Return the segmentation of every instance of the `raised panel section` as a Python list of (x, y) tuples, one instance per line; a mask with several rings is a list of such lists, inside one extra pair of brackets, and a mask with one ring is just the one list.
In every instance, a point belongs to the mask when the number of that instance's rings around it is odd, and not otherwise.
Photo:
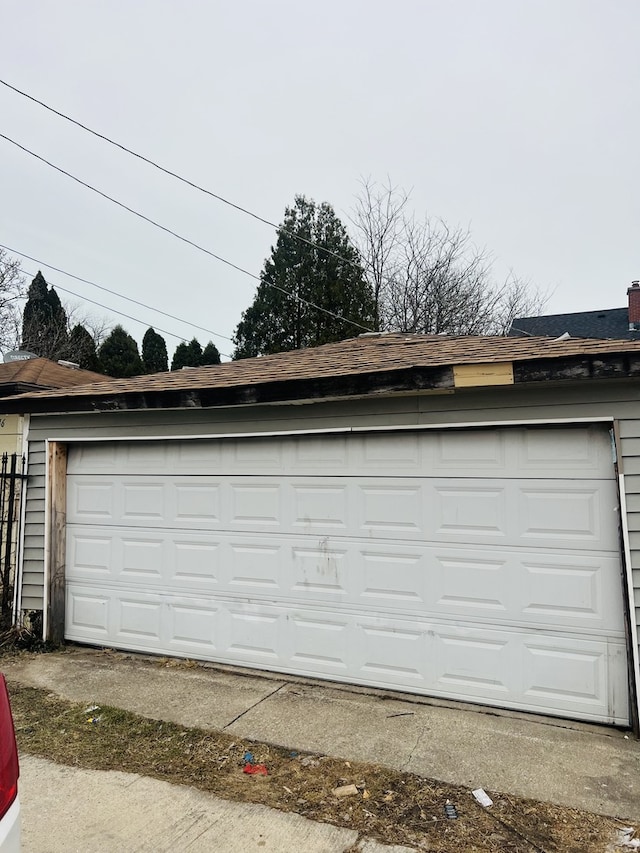
[(209, 524), (219, 520), (220, 489), (217, 483), (211, 484), (175, 483), (176, 499), (176, 519)]
[(109, 575), (112, 560), (112, 550), (113, 542), (112, 538), (102, 535), (84, 535), (70, 536), (67, 556), (72, 566), (87, 573)]
[(280, 523), (280, 511), (279, 490), (276, 485), (247, 485), (231, 484), (232, 522), (261, 527), (268, 526), (277, 527)]
[(162, 484), (138, 483), (126, 483), (123, 487), (123, 519), (146, 521), (152, 520), (161, 521), (166, 517), (164, 495), (165, 491)]
[(114, 513), (114, 501), (113, 484), (108, 481), (77, 481), (70, 479), (68, 485), (68, 521), (87, 519), (106, 521), (112, 520)]
[(346, 531), (348, 523), (347, 516), (347, 496), (345, 487), (327, 486), (316, 484), (293, 485), (293, 496), (295, 508), (293, 524), (299, 528), (331, 527)]
[(302, 592), (309, 594), (324, 595), (329, 594), (334, 595), (347, 594), (342, 579), (346, 574), (347, 570), (345, 563), (346, 551), (330, 547), (322, 541), (319, 548), (312, 548), (292, 547), (292, 553), (294, 582), (293, 587), (294, 592)]
[(416, 606), (424, 606), (424, 587), (428, 580), (424, 556), (419, 553), (395, 553), (387, 551), (380, 553), (365, 550), (361, 552), (364, 571), (363, 586), (361, 595), (364, 602), (369, 602), (369, 606), (373, 606), (372, 601), (384, 607), (386, 603), (393, 602), (401, 606), (409, 604)]
[(190, 538), (186, 537), (173, 542), (172, 578), (176, 583), (190, 585), (195, 584), (209, 586), (215, 585), (218, 580), (217, 575), (219, 570), (220, 554), (220, 544), (216, 541), (212, 541), (206, 538)]
[(438, 587), (439, 595), (437, 605), (440, 610), (472, 610), (486, 615), (495, 620), (508, 613), (507, 603), (511, 579), (505, 569), (506, 565), (504, 561), (498, 561), (476, 555), (465, 557), (459, 554), (446, 557), (441, 550), (436, 558), (441, 568)]
[(545, 700), (550, 704), (561, 702), (565, 705), (575, 703), (601, 705), (606, 691), (606, 648), (593, 644), (584, 644), (581, 648), (558, 637), (555, 642), (542, 642), (533, 640), (525, 646), (524, 672), (525, 680), (525, 695)]
[(238, 656), (248, 659), (255, 659), (277, 661), (279, 657), (278, 628), (278, 615), (273, 615), (266, 612), (259, 613), (251, 612), (247, 609), (235, 608), (231, 610), (229, 650)]
[(438, 684), (446, 690), (448, 685), (457, 692), (472, 695), (481, 689), (484, 698), (488, 694), (508, 696), (510, 671), (508, 650), (509, 636), (501, 637), (495, 634), (491, 637), (481, 632), (459, 631), (454, 633), (441, 628), (437, 632), (436, 654), (437, 658), (437, 671), (436, 676)]
[(162, 574), (163, 556), (163, 541), (160, 537), (150, 538), (122, 539), (121, 575), (148, 581), (150, 577), (160, 578)]
[(73, 589), (67, 592), (66, 600), (67, 620), (67, 626), (78, 633), (92, 639), (105, 639), (109, 632), (109, 597), (89, 590)]
[(161, 634), (161, 605), (160, 601), (142, 600), (133, 597), (123, 596), (118, 599), (117, 621), (118, 625), (116, 636), (122, 638), (127, 637), (142, 638), (149, 638), (156, 642), (160, 640)]
[(279, 592), (280, 578), (281, 546), (273, 545), (232, 542), (230, 547), (231, 565), (231, 571), (230, 586), (240, 588), (261, 588), (269, 594)]
[(506, 537), (506, 496), (504, 488), (491, 488), (460, 485), (456, 487), (437, 486), (434, 512), (438, 522), (437, 533), (449, 536), (477, 536), (483, 538), (489, 536)]
[(293, 614), (292, 619), (292, 635), (291, 640), (293, 651), (291, 661), (311, 673), (317, 672), (336, 671), (344, 673), (348, 671), (346, 656), (349, 640), (348, 620), (339, 620), (330, 616), (309, 615)]
[(207, 606), (184, 603), (173, 603), (170, 607), (170, 622), (169, 643), (188, 648), (199, 647), (206, 654), (213, 654), (216, 650), (215, 638), (217, 633), (216, 617), (219, 609), (213, 604)]
[(401, 536), (407, 533), (414, 534), (420, 532), (422, 528), (422, 498), (420, 488), (415, 486), (384, 486), (380, 485), (372, 486), (361, 486), (361, 498), (363, 518), (362, 527), (373, 534), (377, 534), (387, 537)]
[(489, 473), (503, 474), (505, 468), (507, 433), (497, 431), (449, 430), (451, 431), (438, 433), (435, 437), (436, 450), (434, 464), (435, 470), (440, 474), (443, 468), (453, 474), (467, 478), (473, 474), (485, 476)]
[(522, 535), (527, 538), (552, 538), (572, 543), (576, 540), (591, 541), (598, 541), (600, 533), (600, 515), (598, 511), (598, 492), (594, 489), (569, 489), (561, 487), (551, 488), (546, 487), (536, 488), (525, 487), (520, 491)]

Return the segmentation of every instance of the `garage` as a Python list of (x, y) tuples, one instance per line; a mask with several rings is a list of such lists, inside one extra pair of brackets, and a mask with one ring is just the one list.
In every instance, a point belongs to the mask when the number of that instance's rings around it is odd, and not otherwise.
[(556, 426), (511, 426), (437, 429), (341, 429), (305, 434), (86, 441), (68, 443), (66, 502), (66, 639), (111, 647), (192, 658), (624, 726), (630, 720), (619, 522), (619, 502), (608, 426), (595, 424)]

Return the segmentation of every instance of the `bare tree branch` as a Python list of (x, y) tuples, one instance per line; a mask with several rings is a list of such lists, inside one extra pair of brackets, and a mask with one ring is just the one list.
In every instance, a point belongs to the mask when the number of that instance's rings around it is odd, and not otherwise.
[(18, 260), (11, 258), (5, 250), (0, 249), (0, 351), (6, 352), (19, 347), (21, 331), (21, 313), (22, 305), (26, 295), (26, 281), (20, 269), (20, 264)]
[(355, 241), (363, 258), (367, 275), (375, 296), (377, 321), (379, 329), (434, 334), (507, 334), (513, 317), (540, 313), (549, 297), (512, 273), (501, 286), (494, 281), (490, 253), (474, 245), (469, 230), (449, 227), (443, 220), (426, 218), (418, 222), (408, 210), (409, 195), (389, 182), (381, 185), (367, 179), (363, 181), (350, 220), (355, 230)]

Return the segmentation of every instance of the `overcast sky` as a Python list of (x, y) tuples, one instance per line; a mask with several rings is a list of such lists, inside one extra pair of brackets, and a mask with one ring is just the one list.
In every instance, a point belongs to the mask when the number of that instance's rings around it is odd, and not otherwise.
[[(552, 293), (547, 313), (623, 306), (629, 281), (640, 277), (640, 3), (636, 0), (325, 0), (235, 0), (1, 0), (2, 39), (0, 77), (74, 118), (276, 223), (297, 192), (330, 203), (345, 220), (363, 175), (410, 189), (414, 211), (470, 227), (476, 243), (493, 252), (497, 277), (513, 272)], [(233, 344), (190, 326), (190, 321), (229, 338), (254, 293), (256, 282), (126, 213), (0, 139), (0, 243), (175, 315), (172, 320), (41, 268), (65, 301), (64, 287), (142, 320), (141, 324), (109, 313), (140, 341), (148, 325), (205, 343), (211, 337), (225, 354)], [(183, 186), (0, 86), (0, 131), (82, 179), (257, 275), (275, 239), (274, 230)], [(39, 265), (25, 259), (22, 266), (31, 278)], [(170, 355), (178, 340), (165, 334)]]

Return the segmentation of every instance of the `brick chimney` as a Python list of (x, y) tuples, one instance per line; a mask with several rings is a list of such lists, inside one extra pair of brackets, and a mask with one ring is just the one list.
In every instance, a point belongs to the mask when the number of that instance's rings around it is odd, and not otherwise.
[(629, 330), (635, 330), (640, 329), (640, 281), (632, 281), (631, 287), (629, 287), (627, 291), (628, 297), (628, 312)]

